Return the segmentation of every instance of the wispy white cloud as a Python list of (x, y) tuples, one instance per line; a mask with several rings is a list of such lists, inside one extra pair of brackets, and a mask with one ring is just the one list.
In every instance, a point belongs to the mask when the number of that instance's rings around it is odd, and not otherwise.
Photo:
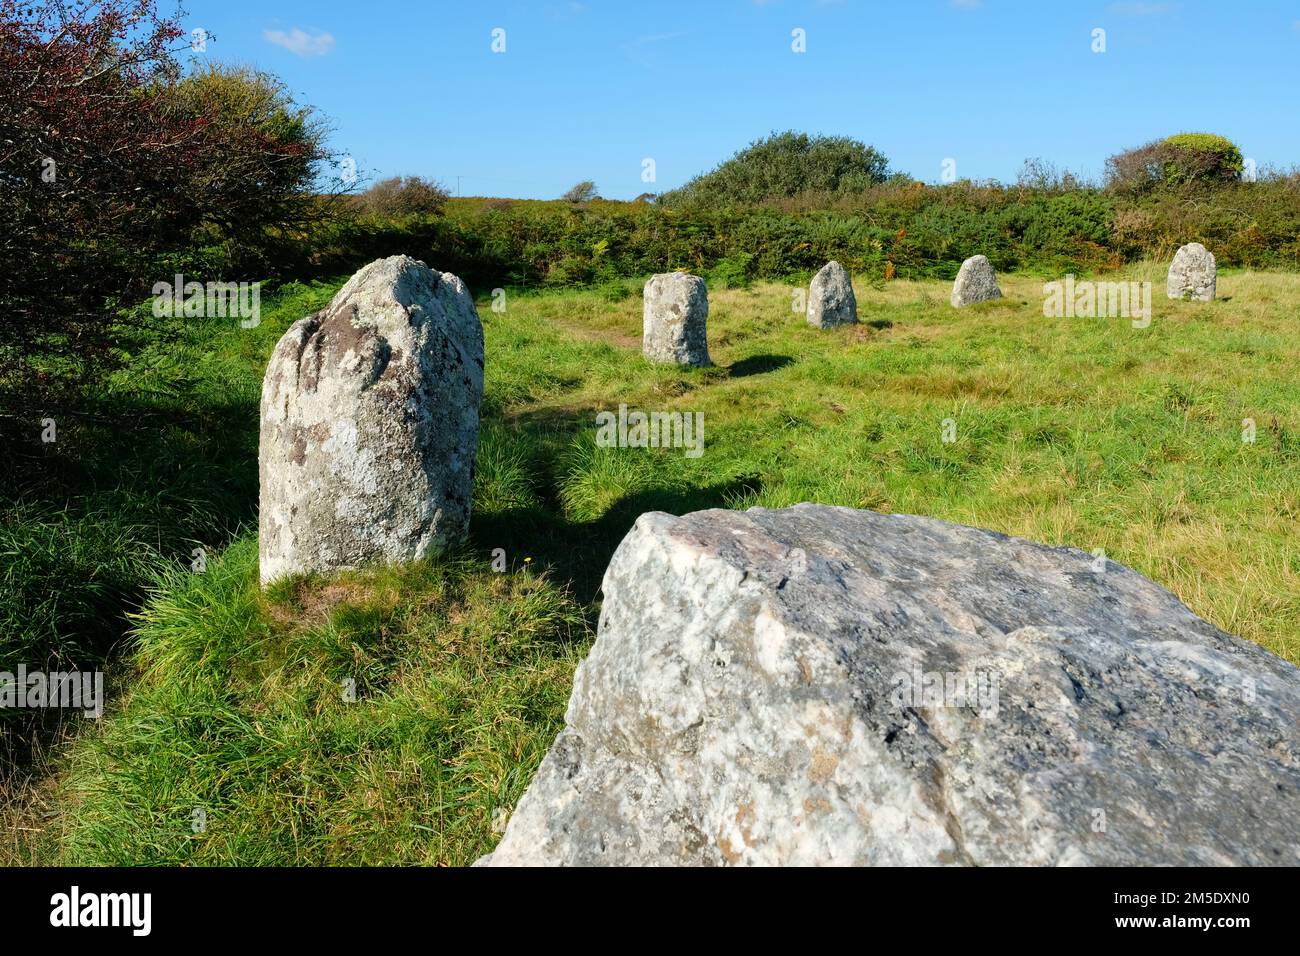
[(677, 38), (686, 35), (683, 31), (646, 35), (638, 37), (633, 41), (633, 45), (640, 46), (662, 42)]
[(280, 46), (301, 57), (320, 56), (328, 53), (334, 48), (335, 38), (328, 32), (309, 33), (297, 26), (287, 32), (279, 30), (265, 30), (263, 35), (266, 40), (273, 44)]
[(1125, 2), (1116, 2), (1109, 5), (1108, 11), (1116, 15), (1137, 17), (1146, 16), (1157, 16), (1174, 12), (1180, 4), (1167, 2), (1151, 2), (1151, 0), (1125, 0)]
[(638, 36), (634, 39), (622, 45), (622, 52), (629, 60), (640, 66), (648, 68), (656, 68), (655, 48), (659, 45), (688, 35), (686, 31), (676, 31)]

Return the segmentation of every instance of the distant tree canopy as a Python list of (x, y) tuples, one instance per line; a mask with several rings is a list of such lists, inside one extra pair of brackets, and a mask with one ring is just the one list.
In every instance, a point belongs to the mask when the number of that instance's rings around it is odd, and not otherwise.
[(1224, 137), (1207, 133), (1182, 133), (1113, 155), (1106, 162), (1106, 186), (1116, 192), (1140, 193), (1159, 187), (1211, 186), (1233, 181), (1239, 178), (1244, 168), (1243, 154), (1234, 143)]
[(664, 205), (690, 205), (716, 207), (734, 204), (755, 204), (805, 193), (818, 193), (834, 198), (862, 192), (888, 179), (888, 159), (876, 149), (852, 138), (836, 136), (811, 136), (805, 133), (786, 131), (755, 141), (710, 172), (698, 176), (679, 189), (662, 194), (657, 202)]
[(585, 203), (597, 198), (597, 188), (595, 182), (587, 179), (576, 184), (564, 193), (560, 198), (564, 201), (572, 203)]
[(213, 64), (194, 72), (164, 90), (161, 98), (172, 123), (201, 127), (211, 147), (188, 184), (190, 204), (203, 223), (214, 228), (220, 237), (256, 243), (265, 230), (278, 231), (306, 225), (317, 211), (312, 186), (323, 173), (328, 156), (324, 144), (328, 129), (309, 107), (298, 105), (278, 77), (248, 67)]
[(447, 190), (437, 183), (418, 176), (395, 176), (375, 183), (357, 198), (357, 204), (362, 216), (381, 219), (397, 219), (413, 215), (440, 215), (449, 197)]

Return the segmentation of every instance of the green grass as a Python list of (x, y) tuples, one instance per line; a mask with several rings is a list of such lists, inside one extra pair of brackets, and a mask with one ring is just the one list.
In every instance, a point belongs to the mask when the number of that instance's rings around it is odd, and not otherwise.
[(59, 859), (88, 864), (294, 865), (467, 864), (491, 848), (493, 812), (514, 806), (559, 726), (569, 683), (587, 632), (581, 609), (556, 586), (533, 573), (494, 574), (479, 562), (457, 559), (287, 582), (265, 598), (256, 584), (256, 540), (242, 537), (202, 574), (175, 571), (159, 579), (153, 600), (139, 618), (138, 675), (120, 712), (74, 748), (62, 797), (65, 806), (55, 841)]
[[(140, 399), (140, 415), (161, 407), (179, 421), (135, 430), (138, 445), (82, 495), (29, 492), (9, 514), (17, 594), (6, 613), (41, 623), (21, 647), (47, 646), (60, 618), (116, 621), (138, 604), (130, 655), (110, 669), (109, 717), (59, 750), (56, 776), (6, 816), (28, 826), (8, 856), (38, 862), (465, 863), (492, 846), (492, 815), (513, 805), (559, 725), (573, 667), (589, 641), (601, 575), (613, 549), (639, 513), (814, 501), (934, 516), (1106, 554), (1151, 576), (1212, 622), (1300, 663), (1300, 313), (1300, 275), (1221, 273), (1217, 303), (1167, 302), (1160, 269), (1139, 265), (1126, 274), (1154, 282), (1152, 327), (1134, 330), (1125, 319), (1044, 319), (1040, 278), (1000, 276), (1005, 300), (959, 311), (948, 307), (946, 282), (898, 282), (857, 288), (862, 325), (819, 333), (790, 311), (794, 288), (774, 283), (710, 291), (710, 370), (650, 367), (639, 357), (640, 297), (609, 289), (509, 294), (504, 315), (479, 302), (487, 339), (486, 396), (471, 538), (463, 552), (442, 563), (295, 581), (263, 596), (256, 587), (254, 516), (257, 388), (266, 354), (288, 323), (327, 300), (331, 287), (296, 287), (267, 306), (258, 330), (195, 328), (184, 359), (159, 363), (155, 399)], [(703, 412), (705, 452), (596, 448), (595, 414), (624, 404), (647, 411)], [(100, 565), (116, 591), (80, 594), (60, 608), (56, 584)], [(206, 572), (187, 570), (194, 540), (212, 549)], [(1256, 441), (1241, 441), (1242, 418), (1256, 421)], [(357, 681), (357, 701), (342, 700), (341, 680)], [(490, 570), (495, 548), (506, 551), (507, 572)], [(193, 810), (207, 812), (206, 832), (191, 832)], [(955, 422), (956, 442), (941, 440), (946, 419)]]

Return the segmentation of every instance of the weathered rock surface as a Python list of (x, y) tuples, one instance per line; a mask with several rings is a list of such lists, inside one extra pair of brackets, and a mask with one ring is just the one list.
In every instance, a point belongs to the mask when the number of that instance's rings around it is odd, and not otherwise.
[(1215, 257), (1201, 243), (1191, 243), (1181, 247), (1174, 256), (1167, 275), (1167, 296), (1171, 299), (1187, 299), (1205, 301), (1212, 301), (1216, 295), (1217, 273)]
[(489, 864), (1293, 864), (1300, 861), (1300, 670), (1200, 619), (1169, 593), (1128, 568), (1084, 554), (931, 519), (801, 504), (789, 509), (642, 515), (607, 569), (598, 640), (577, 673), (563, 729), (521, 800)]
[(708, 304), (706, 285), (702, 278), (684, 273), (655, 274), (644, 286), (643, 319), (643, 355), (652, 362), (705, 367), (710, 364), (706, 331)]
[(483, 331), (472, 300), (462, 280), (403, 255), (372, 262), (353, 276), (324, 310), (292, 324), (275, 348), (262, 385), (260, 446), (260, 574), (263, 582), (296, 571), (349, 568), (369, 563), (419, 559), (462, 537), (468, 526), (483, 380)]
[(838, 261), (831, 261), (815, 274), (810, 285), (806, 314), (808, 324), (823, 329), (841, 325), (857, 323), (856, 302), (849, 273)]
[(955, 280), (950, 299), (952, 307), (959, 307), (985, 301), (1002, 298), (1002, 293), (996, 283), (994, 271), (989, 260), (983, 255), (977, 255), (964, 261)]

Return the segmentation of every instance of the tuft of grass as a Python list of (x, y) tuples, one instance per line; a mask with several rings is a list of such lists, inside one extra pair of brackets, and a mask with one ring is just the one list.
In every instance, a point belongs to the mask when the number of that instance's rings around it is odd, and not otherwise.
[(467, 864), (492, 847), (494, 819), (512, 808), (561, 724), (571, 674), (590, 637), (581, 610), (558, 585), (529, 569), (496, 574), (479, 561), (463, 558), (284, 581), (264, 596), (257, 583), (256, 540), (243, 536), (199, 574), (164, 573), (137, 618), (136, 681), (101, 729), (73, 745), (58, 798), (64, 808), (51, 841), (58, 861), (87, 865)]

